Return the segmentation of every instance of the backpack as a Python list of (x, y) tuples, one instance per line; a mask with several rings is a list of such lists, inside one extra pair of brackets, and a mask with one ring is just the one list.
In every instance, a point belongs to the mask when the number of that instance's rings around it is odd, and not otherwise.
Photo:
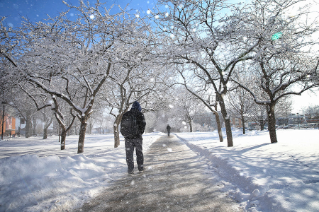
[(129, 111), (125, 113), (122, 118), (121, 123), (120, 131), (123, 136), (125, 137), (132, 138), (139, 134), (138, 131), (137, 119), (136, 116), (138, 114), (131, 112), (133, 111)]

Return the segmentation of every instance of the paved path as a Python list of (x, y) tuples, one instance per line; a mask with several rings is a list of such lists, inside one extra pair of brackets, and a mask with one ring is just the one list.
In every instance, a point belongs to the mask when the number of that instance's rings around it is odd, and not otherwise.
[(227, 197), (225, 193), (220, 192), (218, 186), (218, 182), (214, 182), (212, 175), (205, 174), (206, 168), (205, 164), (200, 161), (196, 153), (191, 150), (174, 136), (169, 137), (163, 136), (153, 143), (148, 152), (144, 153), (145, 161), (145, 169), (144, 173), (136, 173), (133, 175), (129, 175), (112, 183), (108, 189), (97, 197), (84, 205), (79, 211), (124, 211), (122, 212), (136, 211), (155, 212), (170, 211), (174, 212), (179, 211), (218, 211), (222, 212), (235, 211), (242, 211), (237, 203)]

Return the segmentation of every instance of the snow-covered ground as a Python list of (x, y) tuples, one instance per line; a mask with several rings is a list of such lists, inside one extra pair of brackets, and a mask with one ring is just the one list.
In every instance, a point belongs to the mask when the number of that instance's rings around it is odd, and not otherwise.
[[(66, 211), (81, 206), (88, 198), (92, 198), (105, 188), (112, 181), (127, 175), (127, 169), (123, 139), (121, 139), (122, 144), (118, 148), (114, 149), (113, 133), (109, 135), (86, 135), (85, 143), (84, 154), (76, 154), (77, 148), (78, 136), (69, 136), (66, 140), (66, 149), (61, 152), (59, 140), (58, 136), (52, 136), (45, 140), (40, 137), (6, 139), (0, 142), (0, 211), (13, 212), (28, 211), (32, 212), (39, 211)], [(163, 133), (151, 133), (143, 136), (143, 147), (144, 153), (150, 146)]]
[[(268, 132), (250, 131), (245, 135), (238, 131), (233, 131), (234, 141), (234, 147), (227, 147), (227, 141), (220, 143), (216, 132), (176, 133), (192, 150), (197, 151), (207, 165), (207, 172), (220, 175), (220, 184), (227, 193), (249, 211), (319, 211), (319, 130), (278, 130), (277, 134), (279, 143), (275, 144), (270, 144)], [(86, 200), (95, 196), (113, 180), (126, 176), (127, 167), (125, 161), (125, 154), (123, 141), (119, 148), (113, 149), (113, 135), (86, 135), (84, 154), (77, 154), (77, 136), (66, 137), (66, 150), (61, 151), (59, 146), (58, 137), (54, 136), (44, 140), (39, 137), (26, 138), (16, 138), (0, 141), (0, 211), (65, 211), (82, 205)], [(151, 133), (144, 135), (144, 153), (149, 147), (162, 133)]]
[(217, 133), (181, 133), (177, 134), (179, 138), (183, 139), (191, 149), (198, 152), (207, 162), (208, 168), (214, 173), (218, 173), (225, 190), (244, 207), (249, 211), (319, 211), (319, 129), (314, 130), (277, 130), (278, 143), (271, 145), (268, 132), (250, 131), (244, 136), (239, 130), (233, 132), (234, 140), (234, 147), (227, 147), (227, 141), (219, 142)]

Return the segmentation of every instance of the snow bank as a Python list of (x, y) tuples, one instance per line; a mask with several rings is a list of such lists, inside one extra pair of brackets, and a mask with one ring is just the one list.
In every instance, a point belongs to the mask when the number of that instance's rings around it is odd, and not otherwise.
[[(89, 198), (93, 197), (109, 184), (113, 179), (117, 179), (126, 174), (127, 168), (125, 160), (125, 152), (123, 143), (119, 148), (113, 149), (113, 135), (88, 135), (86, 138), (84, 154), (76, 154), (77, 146), (77, 136), (73, 136), (67, 137), (66, 144), (66, 150), (59, 150), (60, 146), (58, 142), (58, 137), (51, 137), (45, 140), (35, 137), (26, 139), (24, 138), (16, 138), (0, 142), (0, 151), (6, 154), (0, 160), (0, 211), (23, 211), (27, 212), (42, 211), (64, 211), (79, 207)], [(151, 133), (144, 136), (144, 143), (143, 147), (145, 152), (149, 147), (162, 133)]]
[(234, 143), (234, 147), (227, 147), (227, 139), (223, 142), (219, 142), (217, 133), (180, 133), (176, 135), (186, 142), (189, 147), (210, 161), (209, 167), (213, 173), (218, 173), (225, 190), (230, 196), (238, 201), (248, 211), (319, 211), (319, 155), (318, 151), (319, 144), (318, 140), (319, 134), (319, 130), (278, 130), (278, 144), (270, 144), (268, 132), (253, 131), (249, 131), (246, 135), (242, 135), (241, 131), (233, 131)]

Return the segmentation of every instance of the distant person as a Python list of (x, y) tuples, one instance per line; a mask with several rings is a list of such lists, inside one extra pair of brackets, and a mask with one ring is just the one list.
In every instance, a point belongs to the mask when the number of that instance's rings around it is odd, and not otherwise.
[(168, 137), (170, 136), (170, 132), (171, 128), (169, 124), (168, 124), (166, 128), (167, 129)]
[(141, 112), (141, 108), (140, 104), (136, 101), (135, 101), (132, 106), (131, 110), (123, 114), (121, 122), (121, 126), (120, 131), (123, 136), (124, 136), (125, 140), (126, 157), (126, 161), (128, 166), (128, 173), (133, 175), (134, 171), (134, 165), (133, 156), (134, 148), (136, 149), (136, 153), (138, 169), (142, 173), (144, 169), (143, 164), (144, 161), (142, 149), (142, 142), (143, 140), (142, 135), (144, 132), (146, 123), (145, 120), (143, 113)]

